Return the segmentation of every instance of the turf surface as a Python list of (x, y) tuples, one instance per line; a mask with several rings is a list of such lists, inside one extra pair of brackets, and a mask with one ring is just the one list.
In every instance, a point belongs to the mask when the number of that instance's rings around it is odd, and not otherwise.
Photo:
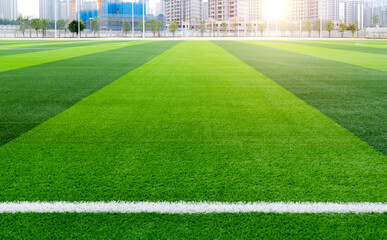
[(387, 72), (387, 64), (385, 64), (387, 60), (387, 56), (385, 55), (367, 53), (361, 52), (342, 50), (311, 46), (292, 44), (288, 42), (280, 41), (275, 42), (261, 41), (250, 41), (250, 43), (272, 48), (277, 49), (298, 53), (310, 56), (318, 57), (340, 62), (346, 63), (354, 65), (383, 71)]
[(195, 215), (173, 215), (151, 214), (9, 214), (0, 216), (0, 238), (5, 239), (383, 239), (387, 233), (386, 215), (377, 214), (363, 214), (359, 215), (347, 214), (343, 215), (337, 214), (221, 214)]
[[(228, 42), (187, 41), (183, 42), (120, 42), (92, 44), (87, 46), (11, 55), (0, 57), (0, 133), (5, 144), (0, 147), (0, 202), (9, 201), (222, 201), (229, 202), (250, 201), (386, 202), (386, 167), (385, 104), (386, 74), (380, 61), (384, 55), (280, 42)], [(352, 239), (383, 239), (386, 233), (386, 214), (197, 214), (191, 215), (153, 214), (0, 214), (0, 239), (66, 239), (70, 238), (99, 239), (180, 239), (252, 239), (256, 238), (277, 239)], [(383, 47), (384, 45), (369, 41), (365, 44)], [(365, 57), (377, 56), (366, 64)]]
[(1, 81), (0, 92), (1, 97), (0, 102), (0, 146), (65, 110), (80, 100), (96, 91), (143, 64), (175, 44), (172, 42), (160, 42), (155, 43), (138, 44), (131, 46), (92, 54), (93, 52), (84, 56), (57, 61), (12, 71), (0, 72), (0, 77)]
[(386, 195), (381, 191), (386, 181), (384, 156), (324, 115), (213, 43), (205, 42), (185, 42), (176, 46), (75, 105), (66, 111), (33, 129), (0, 149), (0, 157), (3, 168), (0, 172), (1, 189), (0, 201), (28, 200), (33, 201), (98, 201), (117, 200), (140, 201), (294, 201), (338, 201), (342, 202), (361, 201), (386, 201)]
[(65, 42), (61, 43), (41, 43), (29, 45), (13, 46), (12, 45), (0, 46), (0, 56), (13, 55), (17, 54), (21, 54), (37, 52), (47, 51), (51, 50), (67, 48), (82, 47), (90, 45), (99, 44), (105, 43), (106, 42), (96, 41), (84, 41), (86, 42), (69, 43)]
[(140, 44), (143, 42), (110, 42), (112, 43), (95, 44), (83, 47), (77, 47), (45, 51), (41, 51), (14, 55), (0, 56), (0, 72), (38, 65), (46, 63), (51, 62), (77, 57), (94, 53), (96, 53), (122, 48), (131, 45)]
[(296, 41), (292, 42), (288, 42), (291, 43), (308, 46), (313, 46), (325, 48), (341, 50), (352, 51), (359, 52), (376, 54), (387, 55), (387, 48), (376, 48), (368, 45), (356, 44), (336, 44), (321, 42), (309, 41), (297, 42), (299, 41)]
[(254, 45), (249, 43), (229, 42), (218, 42), (218, 44), (254, 68), (278, 83), (312, 106), (316, 108), (383, 153), (387, 153), (386, 143), (387, 141), (387, 103), (386, 99), (387, 79), (387, 73), (385, 72), (343, 63), (286, 51)]

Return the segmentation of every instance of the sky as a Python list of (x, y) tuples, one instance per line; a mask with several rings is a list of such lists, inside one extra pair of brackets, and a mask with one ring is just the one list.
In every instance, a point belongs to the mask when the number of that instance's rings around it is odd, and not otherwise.
[(18, 12), (22, 14), (23, 16), (38, 17), (39, 15), (39, 0), (18, 0)]

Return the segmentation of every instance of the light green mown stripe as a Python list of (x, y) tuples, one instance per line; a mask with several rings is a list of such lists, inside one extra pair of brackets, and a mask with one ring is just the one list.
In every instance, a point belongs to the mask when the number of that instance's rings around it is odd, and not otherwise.
[(318, 57), (341, 62), (369, 68), (383, 71), (387, 71), (387, 55), (382, 55), (341, 50), (325, 48), (300, 45), (291, 44), (277, 41), (278, 42), (254, 41), (247, 41), (250, 43), (282, 50), (303, 54), (305, 55)]
[(376, 48), (384, 49), (387, 48), (387, 42), (384, 43), (384, 45), (381, 41), (379, 44), (372, 44), (372, 41), (366, 41), (362, 40), (364, 41), (359, 41), (351, 42), (353, 41), (348, 42), (344, 41), (297, 41), (295, 42), (302, 43), (307, 43), (311, 42), (316, 43), (320, 43), (332, 45), (338, 45), (359, 47)]
[(145, 41), (135, 41), (131, 42), (122, 42), (102, 44), (70, 48), (39, 52), (30, 53), (13, 55), (4, 56), (0, 57), (0, 72), (27, 67), (60, 60), (101, 52), (107, 51), (124, 47), (134, 45), (145, 43)]
[[(50, 41), (52, 42), (36, 43), (25, 44), (21, 44), (13, 45), (15, 44), (9, 45), (0, 45), (0, 50), (4, 49), (17, 48), (26, 48), (31, 47), (51, 45), (62, 44), (69, 44), (78, 43), (73, 41), (65, 42), (54, 42)], [(88, 42), (90, 42), (89, 40)]]
[(115, 200), (138, 201), (295, 201), (342, 202), (385, 202), (386, 158), (378, 152), (330, 119), (263, 75), (211, 42), (193, 41), (179, 44), (99, 91), (81, 101), (66, 111), (0, 148), (0, 201), (104, 201)]

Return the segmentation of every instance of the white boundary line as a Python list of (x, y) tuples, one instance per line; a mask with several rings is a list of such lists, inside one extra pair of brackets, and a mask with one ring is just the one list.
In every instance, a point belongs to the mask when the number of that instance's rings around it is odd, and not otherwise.
[(40, 213), (63, 213), (67, 212), (80, 213), (156, 213), (179, 214), (221, 213), (314, 213), (383, 213), (387, 212), (387, 203), (372, 203), (368, 202), (350, 203), (330, 203), (298, 202), (255, 202), (251, 203), (239, 202), (235, 203), (219, 202), (116, 202), (112, 202), (6, 202), (0, 203), (0, 213), (25, 213), (29, 212)]

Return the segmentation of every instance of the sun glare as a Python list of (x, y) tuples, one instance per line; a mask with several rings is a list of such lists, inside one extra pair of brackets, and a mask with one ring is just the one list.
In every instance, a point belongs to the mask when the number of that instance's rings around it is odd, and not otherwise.
[(285, 19), (286, 13), (286, 0), (264, 0), (263, 2), (264, 16), (266, 19), (273, 20), (278, 20)]

